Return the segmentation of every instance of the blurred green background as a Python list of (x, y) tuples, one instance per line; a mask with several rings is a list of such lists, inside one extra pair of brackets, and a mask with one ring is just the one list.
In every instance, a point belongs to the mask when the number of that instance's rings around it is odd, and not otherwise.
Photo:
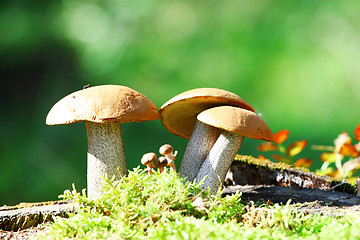
[[(0, 5), (0, 107), (0, 205), (10, 205), (18, 202), (56, 200), (58, 195), (75, 183), (78, 190), (86, 187), (86, 157), (87, 143), (84, 123), (56, 126), (46, 126), (45, 119), (48, 111), (59, 99), (87, 85), (116, 84), (128, 86), (146, 95), (160, 108), (163, 103), (181, 92), (198, 87), (214, 87), (232, 91), (245, 99), (260, 113), (274, 132), (283, 129), (290, 129), (290, 140), (306, 139), (309, 144), (320, 144), (331, 145), (334, 138), (344, 129), (351, 135), (360, 118), (360, 18), (359, 14), (360, 2), (355, 0), (341, 1), (330, 0), (310, 1), (238, 0), (209, 1), (145, 0), (73, 0), (51, 1), (1, 0)], [(157, 121), (141, 123), (128, 123), (123, 125), (123, 135), (128, 167), (132, 169), (139, 164), (142, 154), (157, 150), (164, 143), (171, 143), (179, 153), (180, 159), (188, 141), (171, 134)], [(256, 147), (261, 141), (247, 139), (239, 151), (243, 154), (258, 155)], [(314, 167), (321, 165), (317, 152), (312, 151), (308, 146), (301, 156), (315, 159)]]

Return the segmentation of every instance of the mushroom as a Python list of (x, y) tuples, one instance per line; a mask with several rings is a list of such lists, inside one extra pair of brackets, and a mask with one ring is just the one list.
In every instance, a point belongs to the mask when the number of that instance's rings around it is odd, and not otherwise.
[(241, 108), (229, 106), (219, 106), (204, 111), (198, 115), (197, 119), (207, 125), (217, 128), (222, 129), (223, 131), (218, 138), (212, 148), (201, 167), (196, 178), (198, 184), (206, 175), (202, 188), (206, 189), (210, 188), (210, 194), (213, 195), (217, 192), (221, 184), (222, 184), (234, 158), (238, 151), (243, 141), (244, 137), (269, 141), (274, 141), (273, 134), (268, 126), (261, 117), (253, 112)]
[(168, 164), (168, 163), (167, 159), (163, 156), (159, 157), (156, 161), (156, 165), (158, 168), (161, 174), (164, 170), (164, 169)]
[(127, 174), (126, 162), (121, 133), (121, 123), (132, 122), (140, 122), (150, 120), (155, 120), (159, 118), (159, 113), (157, 107), (147, 97), (132, 89), (124, 86), (114, 85), (103, 85), (88, 88), (75, 92), (58, 101), (51, 109), (48, 114), (45, 122), (49, 125), (70, 124), (77, 122), (85, 121), (86, 125), (88, 145), (87, 164), (87, 188), (89, 197), (96, 198), (100, 195), (103, 187), (103, 177), (119, 179)]
[(206, 157), (209, 153), (212, 146), (213, 146), (221, 131), (204, 124), (196, 119), (197, 115), (201, 112), (207, 109), (218, 106), (227, 105), (243, 108), (254, 112), (254, 109), (244, 99), (233, 93), (221, 89), (213, 88), (199, 88), (184, 92), (174, 97), (165, 103), (160, 109), (160, 117), (163, 125), (172, 133), (186, 139), (190, 139), (187, 145), (179, 170), (179, 174), (191, 182), (196, 178), (198, 171)]
[(147, 170), (149, 175), (150, 174), (151, 174), (153, 170), (155, 167), (155, 166), (153, 162), (157, 159), (157, 155), (155, 153), (151, 152), (149, 153), (147, 153), (142, 156), (141, 162), (142, 164), (147, 166), (148, 167), (144, 170)]
[(176, 168), (174, 162), (175, 159), (178, 152), (176, 150), (174, 154), (174, 148), (169, 144), (165, 144), (160, 147), (159, 152), (160, 154), (164, 155), (167, 160), (169, 165), (170, 165), (171, 169), (176, 172)]

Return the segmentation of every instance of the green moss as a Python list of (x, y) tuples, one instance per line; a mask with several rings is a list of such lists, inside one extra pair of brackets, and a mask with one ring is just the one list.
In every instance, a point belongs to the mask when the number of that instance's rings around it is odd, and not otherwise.
[(184, 183), (178, 175), (171, 171), (149, 175), (144, 170), (134, 169), (128, 176), (117, 182), (107, 181), (103, 195), (98, 200), (91, 200), (86, 197), (85, 191), (77, 192), (75, 188), (71, 191), (67, 190), (62, 196), (65, 199), (74, 201), (77, 211), (67, 219), (57, 218), (53, 224), (47, 225), (47, 234), (35, 237), (42, 239), (241, 239), (335, 239), (357, 239), (360, 235), (360, 223), (357, 219), (359, 215), (350, 215), (343, 218), (324, 217), (318, 214), (307, 214), (298, 211), (288, 203), (284, 206), (278, 205), (273, 206), (250, 204), (244, 206), (240, 201), (240, 193), (222, 198), (220, 193), (214, 197), (209, 197), (205, 192), (201, 192), (200, 187), (192, 183)]
[(306, 168), (299, 167), (295, 167), (295, 166), (280, 162), (278, 163), (273, 162), (267, 159), (263, 160), (255, 158), (251, 156), (245, 155), (236, 155), (234, 159), (234, 161), (243, 162), (247, 164), (252, 165), (264, 167), (273, 170), (277, 170), (282, 171), (288, 169), (294, 169), (299, 170), (306, 173), (310, 172), (310, 170)]

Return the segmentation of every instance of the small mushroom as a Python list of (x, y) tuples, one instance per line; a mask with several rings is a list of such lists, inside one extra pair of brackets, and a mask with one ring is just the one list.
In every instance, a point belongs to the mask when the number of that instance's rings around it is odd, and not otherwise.
[(273, 134), (268, 126), (261, 117), (253, 112), (240, 108), (229, 106), (219, 106), (204, 111), (197, 116), (198, 120), (213, 127), (225, 130), (220, 135), (216, 141), (201, 167), (195, 181), (200, 182), (206, 175), (202, 188), (206, 189), (210, 188), (210, 194), (213, 195), (217, 192), (221, 184), (222, 184), (234, 158), (238, 151), (243, 141), (244, 137), (269, 141), (274, 141)]
[(147, 166), (146, 170), (148, 171), (148, 174), (151, 174), (153, 170), (155, 167), (155, 166), (153, 162), (157, 159), (157, 155), (155, 153), (151, 152), (149, 153), (147, 153), (142, 156), (141, 163), (146, 166)]
[(158, 168), (161, 174), (164, 170), (164, 169), (168, 164), (168, 163), (167, 159), (163, 156), (159, 157), (156, 161), (156, 165)]
[(48, 114), (46, 120), (46, 124), (50, 125), (67, 124), (84, 121), (86, 122), (86, 127), (88, 144), (87, 165), (87, 189), (89, 197), (96, 198), (100, 195), (103, 187), (103, 177), (119, 179), (123, 176), (127, 175), (127, 170), (121, 132), (121, 123), (132, 122), (141, 122), (151, 120), (155, 120), (159, 118), (159, 113), (155, 104), (142, 94), (128, 87), (116, 85), (103, 85), (88, 88), (75, 92), (58, 101), (51, 109)]
[(199, 113), (207, 109), (218, 106), (227, 105), (234, 106), (254, 111), (254, 109), (244, 99), (233, 93), (225, 90), (214, 88), (197, 88), (182, 93), (174, 97), (161, 106), (160, 111), (160, 117), (163, 125), (172, 133), (186, 139), (189, 139), (179, 170), (179, 174), (191, 182), (195, 179), (202, 164), (216, 140), (221, 132), (217, 129), (206, 125), (197, 120), (196, 118)]
[(165, 144), (160, 147), (159, 152), (160, 154), (164, 155), (167, 160), (169, 165), (170, 165), (171, 169), (176, 172), (176, 167), (174, 161), (176, 158), (178, 152), (176, 150), (174, 154), (174, 148), (169, 144)]

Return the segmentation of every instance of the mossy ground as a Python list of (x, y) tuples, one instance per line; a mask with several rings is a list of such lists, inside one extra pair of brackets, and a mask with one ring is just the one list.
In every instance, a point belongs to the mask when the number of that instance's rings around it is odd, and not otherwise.
[(56, 218), (55, 222), (47, 226), (46, 235), (39, 235), (35, 238), (46, 239), (162, 239), (299, 239), (360, 239), (360, 223), (358, 214), (353, 214), (342, 217), (323, 216), (319, 214), (307, 214), (303, 212), (299, 212), (289, 204), (282, 206), (277, 204), (270, 206), (266, 204), (254, 203), (249, 203), (244, 206), (241, 202), (241, 193), (221, 198), (220, 192), (217, 196), (209, 197), (205, 192), (201, 192), (200, 187), (192, 183), (184, 183), (173, 171), (166, 171), (161, 174), (157, 172), (149, 175), (144, 171), (139, 169), (133, 169), (128, 176), (117, 182), (107, 181), (105, 192), (99, 199), (93, 200), (87, 198), (84, 192), (77, 192), (76, 189), (64, 191), (63, 198), (73, 200), (76, 205), (77, 211), (68, 218)]

